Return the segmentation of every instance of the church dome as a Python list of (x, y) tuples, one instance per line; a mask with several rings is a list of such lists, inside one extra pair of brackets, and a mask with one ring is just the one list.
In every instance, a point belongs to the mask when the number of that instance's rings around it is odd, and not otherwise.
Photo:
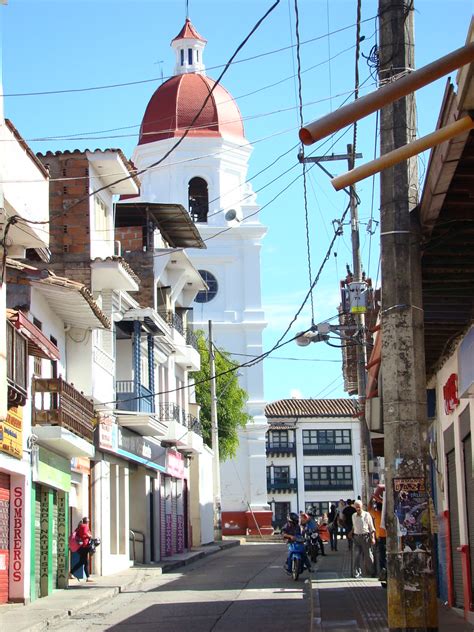
[(143, 144), (174, 137), (182, 136), (188, 127), (193, 124), (188, 136), (193, 137), (221, 137), (241, 141), (244, 137), (243, 123), (239, 109), (229, 92), (219, 84), (214, 90), (197, 120), (193, 123), (195, 117), (215, 83), (213, 79), (197, 73), (185, 73), (173, 77), (164, 83), (156, 90), (147, 106), (140, 130), (139, 144)]
[[(226, 89), (212, 79), (206, 76), (203, 55), (206, 41), (187, 18), (185, 23), (179, 34), (171, 42), (171, 47), (175, 50), (176, 60), (174, 76), (160, 86), (153, 95), (147, 106), (140, 130), (139, 145), (170, 138), (182, 136), (187, 128), (191, 127), (188, 137), (220, 137), (240, 141), (244, 138), (243, 122), (237, 104)], [(213, 87), (215, 87), (203, 110), (195, 122), (194, 120)]]

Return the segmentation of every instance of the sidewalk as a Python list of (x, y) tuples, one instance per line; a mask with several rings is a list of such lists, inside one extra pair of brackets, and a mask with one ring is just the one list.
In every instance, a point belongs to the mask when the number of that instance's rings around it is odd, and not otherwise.
[[(347, 549), (347, 541), (338, 541), (339, 551), (332, 552), (326, 548), (327, 557), (319, 557), (312, 581), (311, 600), (311, 632), (349, 632), (353, 631), (388, 632), (387, 615), (387, 593), (378, 580), (370, 578), (356, 579), (350, 577), (350, 554)], [(439, 604), (439, 630), (443, 632), (469, 632), (474, 631), (474, 626), (467, 623), (451, 609)]]
[(229, 540), (196, 548), (191, 551), (168, 558), (164, 562), (151, 565), (141, 565), (135, 566), (119, 574), (103, 577), (93, 577), (94, 583), (89, 584), (75, 580), (69, 580), (69, 589), (54, 591), (52, 595), (45, 598), (39, 599), (28, 605), (16, 604), (7, 604), (0, 607), (0, 631), (5, 632), (41, 632), (60, 620), (76, 614), (82, 610), (101, 602), (111, 599), (121, 592), (126, 592), (132, 590), (138, 590), (146, 585), (148, 590), (159, 583), (167, 581), (163, 574), (168, 573), (202, 558), (240, 544), (238, 540)]

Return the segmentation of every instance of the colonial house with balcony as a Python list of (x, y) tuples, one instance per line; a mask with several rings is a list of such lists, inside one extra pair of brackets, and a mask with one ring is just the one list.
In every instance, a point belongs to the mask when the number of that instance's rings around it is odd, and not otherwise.
[[(28, 375), (27, 368), (29, 355), (46, 354), (52, 350), (40, 332), (30, 333), (29, 337), (18, 323), (11, 323), (5, 316), (7, 293), (6, 257), (24, 258), (27, 249), (34, 249), (39, 257), (46, 258), (49, 243), (48, 208), (48, 193), (49, 181), (48, 172), (34, 154), (11, 122), (3, 118), (3, 103), (0, 97), (0, 140), (2, 147), (0, 154), (0, 256), (2, 261), (0, 271), (0, 307), (2, 315), (0, 322), (0, 563), (0, 603), (7, 601), (23, 601), (29, 597), (29, 524), (26, 516), (31, 500), (31, 486), (28, 420), (23, 409), (28, 393)], [(14, 525), (14, 505), (17, 509), (17, 521)], [(31, 181), (26, 187), (23, 180)]]
[(266, 443), (267, 463), (267, 484), (268, 502), (272, 509), (274, 528), (281, 528), (286, 521), (287, 514), (291, 511), (295, 512), (312, 510), (318, 517), (329, 510), (330, 504), (335, 503), (341, 498), (355, 498), (360, 494), (361, 480), (360, 449), (360, 431), (354, 402), (349, 399), (284, 399), (267, 404), (265, 412), (269, 426)]

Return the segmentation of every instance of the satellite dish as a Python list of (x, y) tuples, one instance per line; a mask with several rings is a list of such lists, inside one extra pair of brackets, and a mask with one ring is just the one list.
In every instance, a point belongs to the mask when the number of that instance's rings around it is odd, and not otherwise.
[(227, 221), (231, 221), (236, 219), (237, 215), (237, 213), (235, 209), (229, 209), (225, 214), (225, 220)]

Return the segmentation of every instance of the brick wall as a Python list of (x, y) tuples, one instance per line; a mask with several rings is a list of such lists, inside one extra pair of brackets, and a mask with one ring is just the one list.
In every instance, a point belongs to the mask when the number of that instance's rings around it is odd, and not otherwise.
[(143, 226), (131, 226), (129, 227), (121, 227), (115, 229), (115, 239), (121, 242), (122, 255), (127, 252), (143, 251), (144, 242), (143, 233)]

